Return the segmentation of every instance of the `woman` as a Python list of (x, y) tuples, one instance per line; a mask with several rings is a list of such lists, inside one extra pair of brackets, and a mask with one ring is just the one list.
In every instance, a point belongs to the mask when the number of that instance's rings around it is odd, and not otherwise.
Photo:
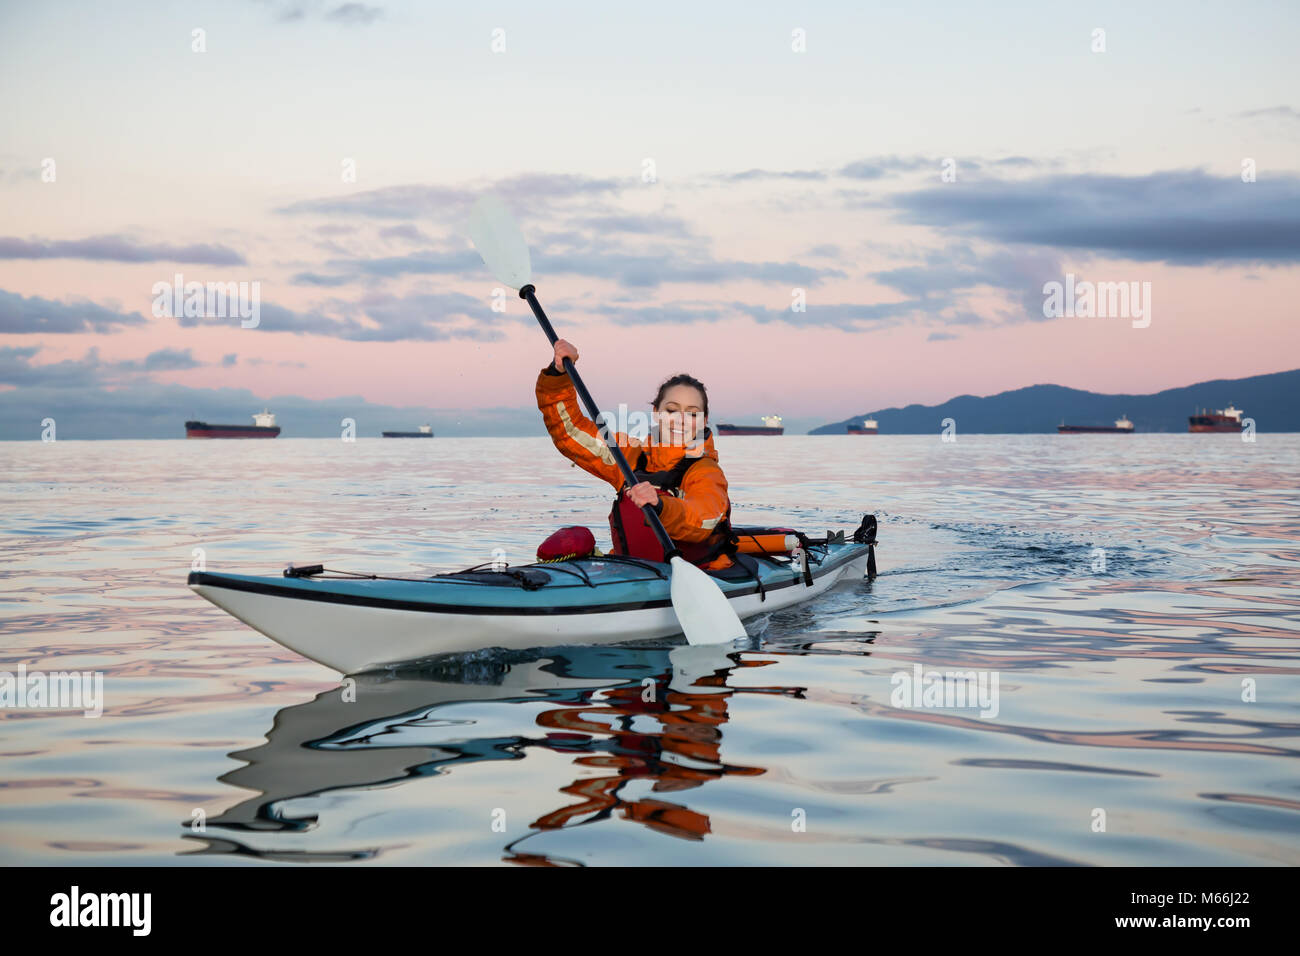
[(576, 363), (579, 353), (571, 343), (560, 338), (554, 345), (554, 361), (537, 376), (536, 397), (549, 433), (558, 450), (581, 468), (609, 482), (620, 493), (609, 515), (614, 553), (663, 560), (663, 550), (641, 511), (641, 505), (651, 504), (683, 557), (705, 569), (730, 568), (736, 540), (730, 529), (730, 507), (725, 476), (720, 468), (711, 430), (707, 428), (708, 400), (704, 385), (689, 375), (676, 375), (662, 383), (652, 404), (657, 430), (642, 442), (622, 432), (612, 436), (639, 480), (629, 488), (598, 427), (583, 414), (573, 383), (562, 365), (565, 356)]

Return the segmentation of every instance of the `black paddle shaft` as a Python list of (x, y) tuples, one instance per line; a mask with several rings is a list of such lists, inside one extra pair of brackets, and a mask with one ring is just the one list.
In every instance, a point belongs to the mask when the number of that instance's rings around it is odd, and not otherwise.
[[(665, 561), (681, 555), (663, 525), (657, 512), (649, 505), (642, 505), (642, 511), (646, 516), (649, 527), (653, 530), (665, 552)], [(578, 373), (571, 359), (566, 356), (562, 362), (593, 422), (600, 420), (600, 411)], [(519, 296), (527, 301), (553, 347), (558, 337), (535, 295), (535, 286), (527, 284), (519, 290)], [(637, 483), (635, 475), (621, 450), (616, 444), (604, 439), (629, 486)]]

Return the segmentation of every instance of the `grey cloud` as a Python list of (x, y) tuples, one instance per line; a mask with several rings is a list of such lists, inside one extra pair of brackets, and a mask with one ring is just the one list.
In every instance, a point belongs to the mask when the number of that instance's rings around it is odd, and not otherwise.
[(425, 275), (433, 274), (465, 275), (480, 271), (486, 276), (486, 269), (476, 251), (463, 249), (452, 252), (424, 252), (409, 255), (352, 260), (332, 260), (328, 265), (345, 273), (350, 272), (373, 276), (392, 277), (409, 274)]
[(808, 250), (806, 254), (811, 257), (824, 258), (838, 258), (842, 255), (842, 251), (841, 247), (835, 244), (826, 243), (818, 245)]
[(365, 4), (352, 2), (343, 4), (329, 11), (326, 15), (326, 19), (342, 23), (363, 25), (373, 23), (383, 15), (382, 8)]
[(908, 172), (928, 168), (939, 170), (939, 161), (932, 158), (915, 156), (911, 157), (884, 156), (856, 161), (846, 165), (837, 170), (837, 174), (843, 177), (855, 179), (874, 180), (883, 178), (889, 174), (897, 172)]
[(502, 323), (519, 321), (520, 313), (506, 314), (492, 313), (489, 301), (454, 292), (416, 293), (404, 296), (371, 293), (357, 302), (332, 302), (330, 309), (299, 312), (271, 303), (260, 305), (260, 322), (256, 329), (241, 329), (237, 319), (215, 316), (184, 316), (176, 319), (184, 327), (229, 327), (234, 333), (283, 332), (304, 335), (318, 335), (352, 341), (439, 341), (457, 339), (493, 341), (504, 337), (495, 326)]
[[(474, 203), (485, 190), (481, 188), (422, 185), (406, 185), (380, 188), (344, 196), (302, 200), (276, 209), (281, 214), (339, 215), (360, 218), (434, 221), (461, 229)], [(584, 197), (603, 196), (617, 193), (630, 185), (631, 181), (595, 178), (573, 174), (528, 174), (495, 181), (491, 187), (514, 211), (521, 220), (548, 214), (556, 203)]]
[(0, 289), (0, 334), (57, 334), (91, 332), (96, 333), (109, 333), (118, 331), (120, 327), (144, 325), (147, 321), (142, 315), (117, 312), (87, 301), (58, 302), (37, 296), (27, 297)]
[(1089, 175), (1054, 176), (1032, 181), (949, 184), (892, 197), (889, 201), (902, 221), (1009, 244), (1027, 244), (1060, 249), (1080, 249), (1138, 260), (1197, 265), (1213, 261), (1254, 261), (1293, 262), (1300, 258), (1300, 179), (1292, 175), (1274, 175), (1251, 184), (1229, 177), (1213, 177), (1199, 171), (1158, 173), (1140, 177)]
[(381, 238), (390, 239), (405, 239), (416, 242), (427, 242), (431, 241), (418, 228), (410, 224), (402, 224), (381, 229), (378, 234)]
[(1234, 117), (1250, 119), (1254, 118), (1275, 119), (1290, 121), (1300, 120), (1300, 111), (1290, 106), (1280, 105), (1272, 107), (1239, 112), (1230, 115)]
[(574, 224), (579, 227), (595, 230), (604, 234), (612, 233), (689, 238), (693, 234), (686, 222), (678, 217), (625, 214), (606, 214), (577, 219)]
[(690, 259), (671, 254), (658, 255), (600, 254), (538, 254), (534, 260), (535, 268), (540, 274), (568, 274), (615, 280), (631, 288), (654, 288), (666, 283), (712, 283), (737, 280), (783, 282), (792, 285), (811, 285), (827, 278), (843, 278), (846, 274), (837, 269), (818, 269), (796, 263), (721, 261), (706, 259)]
[(327, 287), (336, 287), (355, 281), (355, 277), (350, 275), (342, 275), (328, 276), (310, 272), (302, 272), (294, 275), (291, 280), (294, 284)]
[(978, 256), (969, 247), (956, 245), (928, 255), (924, 264), (897, 268), (870, 274), (873, 280), (909, 296), (924, 300), (937, 295), (945, 308), (952, 303), (957, 293), (983, 287), (998, 289), (1009, 293), (1020, 309), (1019, 317), (1025, 320), (1042, 321), (1042, 286), (1046, 281), (1062, 279), (1063, 271), (1060, 259), (1047, 253), (1023, 249), (1001, 250)]
[[(191, 355), (191, 350), (187, 348), (183, 350), (169, 349), (163, 349), (150, 353), (139, 366), (141, 371), (169, 371), (201, 367), (204, 363), (198, 361)], [(132, 363), (123, 363), (129, 369)]]
[(98, 347), (91, 347), (82, 358), (34, 365), (32, 359), (40, 350), (39, 346), (19, 348), (0, 347), (0, 384), (29, 387), (80, 388), (129, 381), (154, 372), (181, 370), (202, 367), (206, 364), (194, 358), (190, 350), (162, 349), (150, 353), (143, 359), (107, 361), (100, 358)]
[(802, 170), (780, 171), (759, 169), (755, 168), (741, 172), (718, 175), (716, 179), (727, 182), (740, 182), (779, 179), (806, 181), (824, 181), (829, 176), (826, 172), (818, 170)]
[(64, 258), (137, 263), (161, 261), (187, 262), (217, 265), (246, 265), (244, 257), (228, 247), (216, 244), (202, 244), (177, 245), (165, 243), (142, 244), (121, 236), (106, 235), (74, 240), (25, 240), (14, 237), (0, 237), (0, 259), (47, 259)]
[(794, 313), (787, 307), (777, 309), (736, 302), (735, 309), (762, 323), (783, 322), (799, 326), (826, 326), (851, 331), (860, 331), (902, 324), (910, 320), (922, 309), (937, 303), (924, 300), (911, 299), (898, 302), (862, 304), (852, 303), (808, 303), (806, 312)]
[(296, 23), (318, 18), (324, 20), (349, 26), (366, 26), (383, 17), (384, 11), (382, 7), (356, 2), (340, 4), (327, 4), (319, 0), (255, 0), (262, 6), (269, 8), (276, 21), (283, 23)]

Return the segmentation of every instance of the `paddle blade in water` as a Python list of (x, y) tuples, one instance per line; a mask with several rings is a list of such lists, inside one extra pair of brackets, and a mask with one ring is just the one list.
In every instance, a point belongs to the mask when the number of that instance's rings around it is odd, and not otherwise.
[(485, 194), (476, 202), (470, 215), (468, 229), (471, 240), (488, 268), (496, 278), (511, 288), (518, 290), (531, 281), (531, 268), (529, 248), (514, 218), (501, 200), (493, 194)]
[(672, 603), (682, 629), (690, 644), (712, 644), (729, 642), (745, 636), (744, 627), (738, 616), (715, 580), (698, 567), (679, 557), (673, 557), (671, 561), (671, 574), (670, 591)]

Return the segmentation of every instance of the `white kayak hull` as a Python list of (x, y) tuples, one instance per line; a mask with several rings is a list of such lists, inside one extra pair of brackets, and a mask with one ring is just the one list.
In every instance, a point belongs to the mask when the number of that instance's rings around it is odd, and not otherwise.
[[(445, 654), (470, 652), (489, 648), (522, 649), (569, 644), (609, 644), (668, 638), (682, 631), (671, 605), (603, 610), (588, 607), (571, 613), (552, 608), (546, 614), (494, 613), (481, 609), (468, 613), (325, 602), (308, 594), (265, 593), (221, 584), (220, 575), (192, 574), (190, 587), (201, 596), (283, 646), (346, 675)], [(768, 587), (763, 595), (753, 592), (727, 595), (742, 622), (812, 599), (844, 580), (861, 580), (867, 573), (868, 554), (863, 548), (856, 556), (815, 573), (811, 586), (798, 579), (797, 586)], [(796, 584), (795, 575), (785, 574), (790, 584)]]

